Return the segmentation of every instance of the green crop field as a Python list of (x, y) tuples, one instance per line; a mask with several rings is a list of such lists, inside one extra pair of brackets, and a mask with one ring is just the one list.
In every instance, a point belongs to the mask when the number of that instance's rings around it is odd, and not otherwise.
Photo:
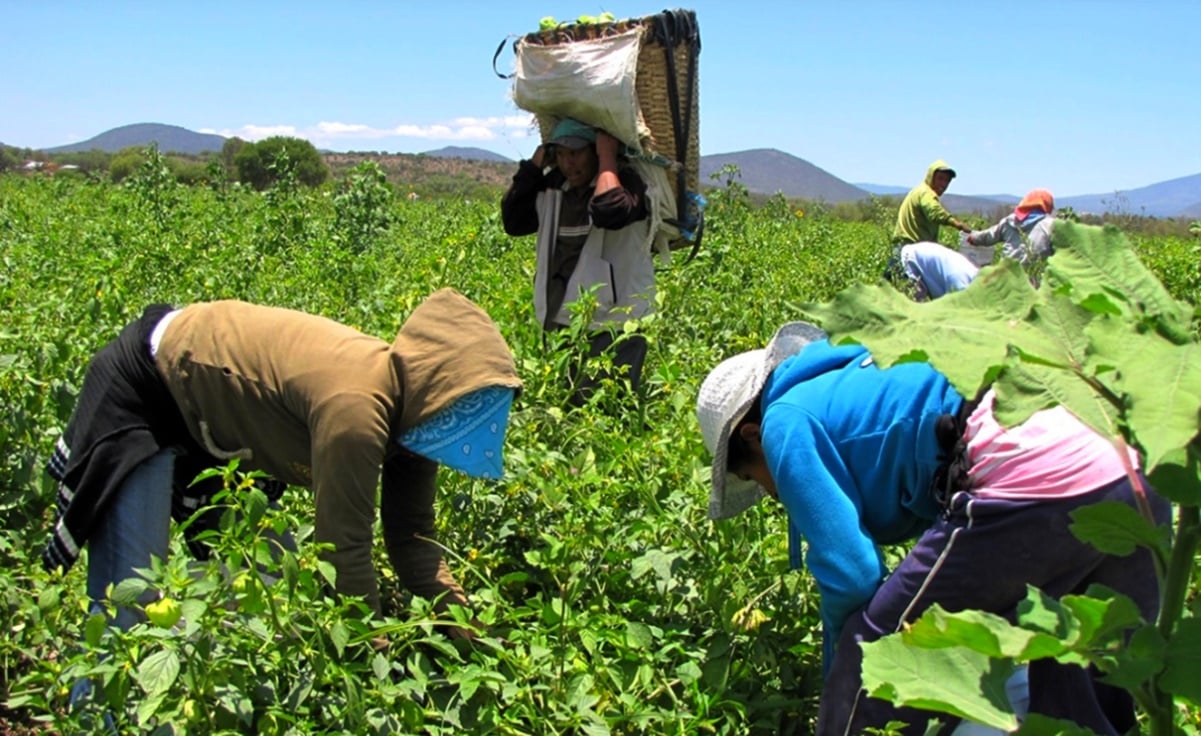
[[(183, 187), (150, 163), (120, 185), (75, 178), (0, 177), (0, 665), (0, 733), (99, 731), (103, 709), (69, 713), (67, 691), (85, 673), (102, 683), (108, 714), (122, 733), (264, 733), (741, 734), (810, 732), (822, 684), (816, 589), (808, 574), (789, 571), (783, 510), (767, 503), (733, 520), (714, 524), (706, 518), (709, 467), (693, 411), (697, 387), (709, 369), (726, 356), (763, 345), (780, 323), (801, 317), (802, 304), (828, 301), (851, 283), (876, 283), (885, 266), (892, 213), (885, 208), (866, 222), (844, 222), (815, 205), (802, 210), (778, 197), (755, 207), (738, 184), (711, 192), (703, 248), (689, 263), (679, 256), (659, 273), (658, 312), (641, 325), (650, 342), (645, 403), (630, 408), (604, 390), (584, 409), (567, 409), (565, 346), (579, 330), (545, 338), (532, 314), (533, 240), (508, 238), (500, 226), (498, 199), (406, 201), (362, 167), (337, 184), (311, 191), (285, 182), (261, 193), (231, 186)], [(64, 577), (43, 571), (39, 559), (53, 513), (53, 486), (42, 468), (71, 412), (89, 357), (149, 304), (235, 298), (321, 314), (390, 341), (409, 312), (428, 294), (446, 285), (458, 289), (491, 313), (513, 350), (526, 389), (511, 415), (504, 479), (492, 485), (440, 470), (439, 537), (486, 630), (477, 645), (466, 649), (447, 640), (427, 601), (404, 596), (377, 544), (388, 618), (374, 623), (359, 603), (328, 598), (317, 551), (308, 543), (264, 579), (246, 572), (271, 528), (293, 527), (303, 541), (311, 533), (312, 499), (305, 489), (289, 489), (280, 512), (265, 511), (257, 493), (232, 494), (247, 512), (213, 543), (215, 554), (207, 564), (191, 560), (176, 529), (171, 558), (151, 575), (184, 616), (170, 629), (149, 622), (121, 635), (88, 616), (82, 562)], [(1175, 297), (1196, 305), (1201, 289), (1201, 258), (1196, 239), (1132, 236), (1135, 251)], [(1196, 711), (1176, 717), (1182, 728), (1197, 733)], [(231, 487), (249, 482), (229, 467)]]

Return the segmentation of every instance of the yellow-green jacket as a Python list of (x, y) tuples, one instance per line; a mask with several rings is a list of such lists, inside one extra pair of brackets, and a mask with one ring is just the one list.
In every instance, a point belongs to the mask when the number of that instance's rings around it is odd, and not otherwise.
[(898, 213), (897, 221), (892, 237), (892, 243), (896, 246), (919, 242), (938, 242), (940, 226), (953, 224), (955, 218), (944, 207), (932, 187), (934, 174), (938, 170), (951, 168), (944, 160), (937, 160), (928, 167), (923, 183), (911, 189), (901, 203)]

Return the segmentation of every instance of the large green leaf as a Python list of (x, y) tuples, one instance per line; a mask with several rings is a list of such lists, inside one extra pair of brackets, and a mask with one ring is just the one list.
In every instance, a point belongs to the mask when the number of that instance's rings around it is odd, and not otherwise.
[(1134, 508), (1124, 503), (1115, 501), (1107, 501), (1082, 507), (1070, 513), (1073, 522), (1069, 528), (1076, 537), (1109, 555), (1126, 556), (1134, 553), (1139, 546), (1156, 550), (1165, 558), (1168, 553), (1165, 536), (1166, 531), (1145, 518)]
[(1064, 351), (1025, 321), (1037, 297), (1017, 262), (1005, 262), (985, 270), (967, 289), (930, 302), (917, 303), (887, 285), (873, 286), (856, 285), (843, 290), (827, 304), (806, 304), (801, 307), (804, 314), (818, 323), (836, 344), (849, 338), (866, 345), (880, 365), (886, 367), (902, 361), (926, 360), (940, 370), (962, 394), (971, 396), (1006, 363), (1010, 344), (1026, 345), (1029, 352), (1057, 359)]
[(1032, 630), (1048, 634), (1070, 644), (1078, 639), (1079, 631), (1079, 622), (1055, 599), (1035, 587), (1027, 585), (1027, 598), (1017, 604), (1018, 624)]
[(1152, 332), (1140, 332), (1132, 325), (1110, 317), (1095, 319), (1087, 330), (1095, 348), (1091, 360), (1095, 368), (1118, 366), (1112, 385), (1122, 396), (1126, 405), (1127, 418), (1145, 455), (1144, 466), (1152, 470), (1170, 453), (1186, 446), (1201, 429), (1201, 346), (1194, 342), (1178, 345)]
[(1155, 321), (1168, 338), (1178, 342), (1189, 341), (1190, 308), (1173, 298), (1160, 282), (1138, 259), (1125, 236), (1114, 226), (1102, 228), (1061, 221), (1053, 227), (1052, 240), (1056, 253), (1048, 260), (1046, 272), (1048, 287), (1065, 287), (1075, 302), (1080, 303), (1099, 298), (1120, 302), (1124, 314), (1136, 320), (1150, 319)]
[(1154, 624), (1148, 624), (1134, 632), (1125, 646), (1112, 648), (1101, 655), (1099, 665), (1105, 674), (1103, 678), (1105, 682), (1133, 692), (1145, 686), (1148, 680), (1164, 668), (1167, 643)]
[(108, 625), (107, 615), (101, 613), (88, 615), (85, 625), (85, 633), (84, 638), (88, 645), (92, 647), (97, 647), (100, 643), (102, 637)]
[(1039, 294), (1045, 298), (1031, 309), (1027, 322), (1039, 339), (1025, 339), (1010, 346), (1011, 359), (997, 380), (996, 418), (1005, 426), (1020, 424), (1037, 410), (1059, 405), (1067, 406), (1084, 422), (1106, 436), (1116, 435), (1119, 408), (1097, 392), (1087, 379), (1096, 379), (1089, 369), (1091, 348), (1086, 330), (1094, 315), (1066, 299), (1054, 295), (1044, 288)]
[[(820, 324), (836, 342), (851, 339), (865, 344), (883, 367), (908, 360), (928, 360), (964, 395), (973, 395), (981, 384), (997, 377), (997, 418), (1008, 427), (1021, 422), (1039, 409), (1062, 404), (1103, 436), (1118, 437), (1125, 421), (1130, 425), (1149, 469), (1196, 436), (1201, 425), (1201, 347), (1189, 336), (1190, 311), (1174, 299), (1138, 260), (1124, 237), (1117, 230), (1070, 225), (1062, 229), (1057, 225), (1057, 251), (1050, 261), (1050, 276), (1036, 293), (1019, 265), (1011, 260), (983, 270), (968, 288), (928, 303), (915, 303), (888, 286), (855, 286), (842, 291), (827, 305), (805, 304), (801, 310)], [(1167, 326), (1157, 332), (1146, 328)]]
[(152, 653), (139, 664), (135, 672), (135, 679), (143, 690), (150, 696), (160, 695), (168, 690), (174, 682), (180, 671), (180, 664), (178, 656), (174, 650), (164, 649)]
[(1166, 665), (1160, 683), (1165, 690), (1189, 701), (1195, 705), (1201, 705), (1201, 620), (1194, 618), (1187, 618), (1178, 622), (1166, 650)]
[(1136, 604), (1129, 598), (1103, 585), (1095, 584), (1089, 587), (1085, 595), (1066, 595), (1059, 601), (1062, 608), (1073, 616), (1078, 625), (1078, 635), (1072, 645), (1078, 649), (1106, 647), (1116, 639), (1124, 638), (1126, 633), (1144, 622)]
[(1037, 363), (1016, 361), (1006, 365), (999, 375), (995, 384), (996, 399), (994, 405), (994, 416), (1002, 426), (1014, 426), (1022, 423), (1037, 411), (1056, 406), (1064, 406), (1083, 422), (1104, 436), (1111, 437), (1118, 435), (1119, 410), (1103, 399), (1083, 380), (1073, 372)]
[(1037, 713), (1032, 713), (1027, 715), (1019, 729), (1015, 732), (1015, 736), (1096, 736), (1094, 731), (1065, 720), (1051, 718)]
[(1148, 475), (1150, 481), (1160, 495), (1182, 505), (1201, 506), (1201, 462), (1191, 449), (1191, 444), (1189, 448), (1170, 453)]
[(1012, 663), (1002, 660), (991, 660), (986, 656), (962, 647), (923, 649), (907, 646), (901, 637), (893, 635), (864, 645), (863, 684), (871, 696), (888, 700), (897, 705), (905, 705), (954, 715), (1007, 731), (1017, 728), (1017, 721), (1006, 692), (1006, 682), (1015, 669)]
[(983, 611), (969, 610), (950, 613), (935, 604), (901, 634), (906, 645), (923, 648), (937, 648), (959, 646), (972, 650), (994, 659), (1009, 658), (1019, 661), (1058, 656), (1067, 650), (1065, 644), (1055, 637), (1042, 632), (1033, 631), (1014, 626), (1001, 616)]

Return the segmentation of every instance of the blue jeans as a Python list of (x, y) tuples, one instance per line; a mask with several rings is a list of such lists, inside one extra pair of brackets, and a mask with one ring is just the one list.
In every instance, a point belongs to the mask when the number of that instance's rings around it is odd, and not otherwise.
[[(167, 448), (154, 455), (131, 472), (96, 525), (88, 541), (87, 591), (93, 613), (100, 613), (109, 587), (136, 575), (135, 569), (149, 567), (152, 555), (165, 560), (168, 552), (170, 535), (172, 482), (176, 451)], [(127, 630), (145, 618), (140, 609), (120, 606), (113, 623), (122, 630)], [(73, 709), (92, 697), (94, 685), (91, 680), (81, 679), (72, 686), (69, 701)], [(149, 588), (140, 599), (143, 604), (151, 602), (158, 593)], [(105, 713), (104, 720), (108, 732), (116, 733), (111, 714)]]
[[(87, 592), (93, 603), (93, 611), (99, 610), (109, 585), (136, 576), (135, 569), (149, 567), (152, 555), (165, 561), (169, 547), (175, 450), (165, 448), (131, 472), (97, 524), (88, 541)], [(121, 606), (113, 623), (124, 631), (144, 619), (140, 609)], [(142, 598), (142, 604), (154, 600), (156, 592), (148, 589)]]

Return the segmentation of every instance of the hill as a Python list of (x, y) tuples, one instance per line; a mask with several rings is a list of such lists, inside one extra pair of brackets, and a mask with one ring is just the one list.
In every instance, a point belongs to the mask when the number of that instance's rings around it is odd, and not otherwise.
[(423, 155), (439, 158), (447, 158), (495, 162), (516, 163), (511, 159), (486, 149), (470, 147), (447, 146), (439, 149), (423, 152)]
[(179, 126), (154, 123), (140, 123), (115, 128), (82, 142), (46, 149), (46, 153), (62, 153), (88, 151), (96, 149), (112, 153), (133, 146), (144, 147), (155, 141), (161, 151), (193, 154), (221, 151), (226, 139), (221, 135), (197, 133)]
[(867, 192), (880, 196), (904, 195), (909, 191), (909, 187), (905, 187), (888, 185), (882, 185), (870, 183), (863, 183), (855, 182), (853, 185)]
[[(754, 194), (772, 195), (779, 192), (792, 199), (821, 200), (831, 204), (867, 199), (870, 195), (900, 197), (909, 187), (867, 183), (851, 184), (796, 156), (774, 149), (754, 149), (700, 157), (700, 181), (705, 188), (722, 185), (709, 177), (731, 163), (739, 168), (742, 184)], [(419, 170), (424, 167), (436, 181), (448, 176), (460, 185), (507, 186), (515, 161), (482, 148), (449, 146), (419, 154), (371, 154), (322, 152), (337, 174), (338, 166), (350, 160), (378, 159), (398, 185), (421, 177)], [(1161, 217), (1201, 217), (1201, 173), (1122, 192), (1057, 198), (1057, 206), (1069, 206), (1081, 213), (1123, 213)], [(91, 151), (96, 149), (112, 153), (128, 147), (144, 147), (155, 141), (161, 151), (195, 155), (221, 151), (226, 139), (219, 135), (198, 133), (179, 126), (154, 123), (141, 123), (115, 128), (78, 143), (46, 149), (49, 154)], [(948, 209), (958, 212), (973, 212), (991, 216), (1019, 201), (1017, 196), (1005, 194), (968, 196), (950, 192), (942, 198)]]
[[(1006, 194), (990, 195), (964, 195), (952, 193), (945, 194), (940, 198), (946, 208), (954, 212), (971, 212), (988, 216), (999, 215), (999, 211), (1020, 201), (1020, 197)], [(903, 197), (911, 187), (906, 187), (868, 183), (855, 183), (856, 186), (874, 195), (890, 197)]]
[(960, 195), (952, 193), (946, 193), (939, 198), (945, 208), (954, 213), (961, 213), (968, 212), (986, 216), (990, 218), (1000, 216), (1012, 208), (1014, 202), (1019, 201), (1015, 199), (1010, 202), (978, 196)]
[[(878, 185), (869, 185), (878, 190), (874, 192), (859, 186), (853, 185), (798, 157), (773, 149), (754, 149), (732, 153), (702, 156), (700, 163), (700, 176), (703, 186), (719, 185), (708, 177), (730, 163), (737, 166), (741, 175), (741, 181), (750, 192), (770, 195), (779, 192), (790, 198), (824, 201), (828, 203), (851, 202), (866, 199), (872, 194), (900, 198), (910, 188)], [(948, 209), (958, 212), (973, 212), (990, 215), (1006, 203), (984, 198), (949, 194), (941, 198)]]
[(509, 185), (516, 167), (512, 162), (477, 160), (421, 154), (338, 153), (332, 152), (322, 155), (335, 179), (340, 179), (352, 168), (366, 161), (376, 162), (384, 172), (389, 182), (396, 186), (400, 193), (416, 192), (424, 196), (450, 195), (459, 196), (494, 196)]
[(699, 165), (700, 179), (703, 187), (715, 184), (709, 177), (727, 165), (737, 165), (741, 175), (741, 182), (751, 192), (769, 194), (782, 193), (787, 197), (823, 201), (830, 203), (853, 201), (867, 198), (868, 193), (844, 181), (805, 160), (775, 149), (753, 149), (739, 152), (702, 156)]
[(1195, 211), (1193, 207), (1201, 202), (1201, 173), (1161, 182), (1135, 189), (1106, 194), (1081, 195), (1056, 199), (1057, 207), (1070, 206), (1078, 212), (1100, 214), (1105, 212), (1164, 217), (1191, 216), (1189, 212)]
[(981, 194), (979, 195), (971, 195), (975, 198), (998, 202), (1003, 204), (1016, 206), (1021, 200), (1023, 197), (1009, 194)]

